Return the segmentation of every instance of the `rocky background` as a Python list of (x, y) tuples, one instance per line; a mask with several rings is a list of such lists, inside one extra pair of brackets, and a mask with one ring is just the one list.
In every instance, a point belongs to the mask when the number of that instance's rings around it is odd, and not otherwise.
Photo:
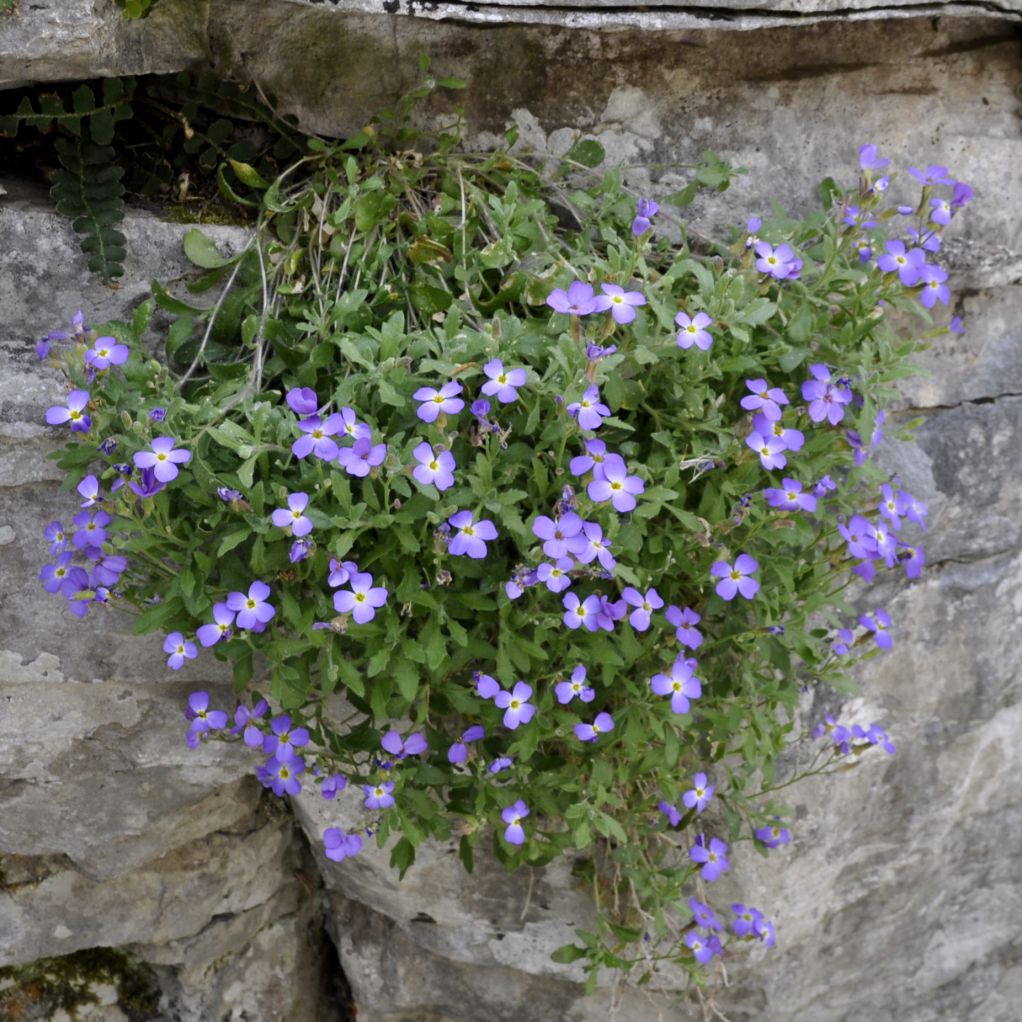
[[(942, 163), (976, 188), (976, 201), (949, 233), (947, 251), (966, 335), (939, 340), (891, 418), (924, 417), (914, 443), (884, 447), (888, 466), (930, 507), (929, 564), (920, 582), (863, 595), (863, 608), (882, 603), (895, 617), (895, 648), (863, 672), (864, 699), (807, 706), (807, 714), (885, 723), (899, 745), (893, 760), (875, 753), (843, 777), (805, 781), (788, 793), (799, 822), (793, 847), (740, 860), (734, 898), (759, 904), (777, 919), (779, 948), (753, 960), (733, 961), (715, 1003), (730, 1022), (843, 1022), (861, 1017), (902, 1022), (1018, 1022), (1022, 1003), (1022, 795), (1022, 484), (1018, 470), (1022, 417), (1022, 130), (1016, 89), (1022, 78), (1019, 2), (924, 4), (856, 0), (561, 2), (429, 3), (405, 0), (163, 0), (146, 21), (125, 24), (112, 0), (24, 0), (0, 21), (0, 85), (177, 70), (199, 60), (236, 79), (257, 81), (310, 129), (344, 134), (414, 81), (418, 54), (472, 83), (463, 97), (472, 136), (483, 146), (514, 120), (529, 145), (564, 152), (579, 131), (598, 137), (614, 160), (642, 166), (634, 180), (654, 193), (673, 186), (655, 165), (688, 160), (709, 147), (753, 172), (694, 214), (706, 225), (763, 211), (773, 199), (794, 211), (812, 204), (821, 177), (852, 178), (858, 144), (871, 140), (903, 166)], [(434, 847), (399, 885), (378, 852), (336, 866), (318, 855), (322, 826), (343, 823), (346, 807), (299, 798), (293, 816), (262, 794), (236, 750), (185, 748), (182, 704), (200, 679), (229, 701), (231, 688), (217, 679), (163, 669), (159, 637), (133, 638), (129, 619), (112, 614), (74, 620), (38, 585), (42, 524), (72, 512), (48, 453), (56, 442), (42, 415), (59, 393), (58, 378), (35, 360), (33, 341), (81, 307), (95, 322), (122, 316), (145, 296), (150, 278), (172, 281), (186, 272), (179, 242), (185, 228), (137, 211), (128, 216), (128, 271), (116, 291), (90, 277), (69, 228), (51, 209), (43, 187), (5, 178), (0, 210), (0, 967), (31, 963), (96, 947), (122, 948), (144, 964), (160, 1009), (147, 1012), (105, 992), (93, 1018), (340, 1022), (353, 999), (361, 1022), (498, 1022), (703, 1019), (702, 1008), (618, 984), (585, 997), (576, 975), (547, 957), (591, 911), (564, 868), (513, 880), (486, 862), (466, 881), (452, 848)], [(243, 242), (238, 228), (208, 228), (225, 249)]]

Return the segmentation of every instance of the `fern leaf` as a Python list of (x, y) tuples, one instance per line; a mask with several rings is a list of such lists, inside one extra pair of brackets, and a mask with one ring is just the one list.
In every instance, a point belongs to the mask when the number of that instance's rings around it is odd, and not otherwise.
[(111, 146), (87, 142), (76, 135), (58, 139), (55, 143), (61, 166), (54, 174), (51, 194), (60, 213), (70, 218), (74, 229), (81, 237), (81, 249), (88, 257), (89, 270), (99, 273), (106, 282), (124, 274), (123, 262), (126, 257), (126, 237), (114, 227), (124, 218), (122, 169), (114, 164), (114, 150)]

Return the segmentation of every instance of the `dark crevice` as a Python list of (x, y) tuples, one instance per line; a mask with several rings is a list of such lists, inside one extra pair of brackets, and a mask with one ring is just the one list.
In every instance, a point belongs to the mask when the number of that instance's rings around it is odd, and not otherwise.
[(1022, 392), (1006, 392), (1001, 394), (971, 398), (967, 398), (955, 403), (946, 405), (929, 405), (924, 407), (912, 406), (899, 409), (897, 414), (900, 418), (914, 415), (926, 415), (936, 412), (957, 410), (965, 406), (976, 405), (990, 405), (1002, 400), (1008, 400), (1022, 398)]

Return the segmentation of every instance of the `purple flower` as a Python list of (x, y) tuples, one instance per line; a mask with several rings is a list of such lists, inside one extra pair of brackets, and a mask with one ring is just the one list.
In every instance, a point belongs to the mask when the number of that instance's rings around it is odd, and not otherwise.
[(581, 536), (584, 524), (577, 514), (570, 512), (555, 521), (546, 516), (538, 516), (532, 527), (533, 534), (543, 541), (543, 551), (546, 556), (555, 559), (563, 558), (570, 553), (574, 554), (584, 546)]
[(677, 345), (684, 349), (688, 349), (694, 344), (702, 350), (709, 350), (714, 340), (706, 328), (712, 324), (713, 320), (704, 312), (697, 312), (695, 316), (691, 318), (684, 312), (678, 312), (675, 317), (675, 322), (680, 328), (676, 338)]
[(665, 612), (665, 616), (668, 622), (676, 628), (675, 637), (682, 645), (694, 650), (699, 647), (703, 640), (702, 633), (694, 626), (701, 621), (701, 616), (689, 607), (681, 609), (674, 605), (670, 605)]
[(793, 270), (799, 268), (801, 264), (791, 247), (785, 244), (780, 245), (775, 249), (768, 243), (760, 241), (755, 244), (754, 249), (757, 256), (756, 267), (760, 272), (768, 274), (777, 279), (787, 279)]
[(907, 233), (917, 246), (926, 252), (935, 253), (940, 251), (942, 242), (940, 235), (933, 230), (928, 230), (922, 233), (914, 228), (908, 228)]
[(497, 757), (487, 768), (489, 773), (498, 774), (513, 767), (513, 760), (508, 757)]
[(80, 481), (77, 487), (78, 493), (86, 499), (79, 506), (86, 508), (93, 506), (101, 499), (99, 495), (99, 485), (98, 481), (94, 475), (89, 474)]
[(567, 406), (567, 412), (572, 416), (576, 417), (579, 427), (585, 430), (594, 430), (600, 427), (604, 418), (612, 415), (609, 407), (601, 402), (598, 387), (594, 384), (587, 388), (579, 402), (575, 402)]
[(322, 780), (320, 787), (320, 793), (323, 799), (331, 801), (336, 798), (337, 793), (345, 789), (347, 785), (347, 779), (342, 773), (335, 773)]
[(312, 541), (305, 539), (296, 539), (292, 544), (289, 550), (289, 562), (293, 564), (301, 562), (307, 558), (313, 547)]
[(505, 370), (502, 360), (494, 359), (484, 365), (483, 370), (488, 379), (483, 385), (481, 390), (484, 395), (495, 396), (500, 403), (510, 403), (516, 400), (518, 396), (516, 388), (524, 386), (527, 380), (527, 373), (525, 369), (521, 368)]
[[(581, 534), (579, 538), (581, 548), (575, 555), (579, 562), (585, 564), (591, 563), (594, 559), (598, 559), (602, 567), (607, 571), (612, 571), (616, 563), (608, 548), (612, 545), (611, 541), (603, 536), (602, 528), (595, 522), (584, 522)], [(584, 545), (580, 542), (584, 539)]]
[(677, 827), (683, 816), (676, 807), (665, 800), (661, 800), (657, 805), (657, 809), (666, 816), (671, 827)]
[(878, 150), (875, 144), (867, 143), (859, 147), (859, 158), (860, 168), (865, 171), (881, 170), (890, 165), (891, 159), (881, 158), (877, 155)]
[(510, 692), (503, 690), (498, 691), (493, 698), (497, 707), (505, 710), (503, 721), (505, 727), (514, 731), (522, 723), (528, 723), (536, 713), (536, 707), (528, 702), (533, 690), (525, 681), (518, 681)]
[(808, 412), (812, 422), (820, 422), (826, 419), (833, 425), (839, 424), (845, 414), (845, 405), (852, 402), (852, 394), (849, 388), (832, 380), (829, 369), (824, 364), (814, 364), (809, 367), (814, 378), (803, 382), (801, 389), (803, 399), (809, 402)]
[(537, 566), (536, 573), (538, 581), (543, 582), (551, 592), (560, 592), (569, 587), (571, 583), (570, 572), (574, 566), (574, 561), (570, 558), (566, 557), (560, 559), (553, 564), (544, 562)]
[(627, 324), (633, 321), (636, 315), (635, 308), (646, 305), (646, 299), (639, 291), (626, 291), (618, 285), (609, 283), (603, 283), (601, 288), (605, 295), (603, 308), (609, 308), (615, 322), (621, 325)]
[(562, 619), (566, 626), (573, 630), (583, 626), (589, 631), (596, 631), (602, 626), (599, 620), (601, 605), (599, 597), (595, 595), (591, 595), (582, 602), (575, 593), (568, 593), (563, 598), (563, 605), (566, 609)]
[(376, 610), (387, 602), (388, 590), (381, 587), (373, 587), (373, 574), (366, 573), (354, 573), (349, 580), (350, 590), (341, 590), (333, 594), (334, 609), (341, 614), (351, 612), (355, 622), (361, 624), (371, 621), (376, 616)]
[(877, 261), (878, 267), (886, 273), (898, 272), (901, 283), (907, 287), (913, 286), (919, 282), (921, 269), (925, 264), (925, 254), (919, 247), (908, 250), (902, 241), (896, 239), (887, 242), (885, 246), (885, 254), (880, 256)]
[[(139, 481), (129, 480), (128, 485), (134, 494), (143, 499), (151, 497), (158, 493), (164, 488), (165, 484), (157, 478), (154, 468), (141, 469)], [(116, 482), (112, 490), (118, 487)]]
[(594, 297), (593, 287), (585, 282), (576, 280), (568, 287), (567, 291), (560, 289), (555, 289), (547, 296), (546, 303), (558, 313), (579, 316), (587, 315), (601, 310), (600, 300)]
[(587, 493), (591, 500), (600, 503), (610, 500), (616, 511), (623, 513), (633, 510), (637, 504), (635, 496), (644, 492), (644, 482), (637, 476), (629, 476), (623, 458), (615, 453), (606, 456), (602, 468), (602, 479), (595, 478), (588, 484)]
[(257, 723), (268, 711), (268, 705), (265, 699), (260, 699), (252, 709), (239, 704), (235, 711), (235, 726), (231, 730), (232, 735), (242, 731), (244, 743), (251, 748), (262, 748), (264, 736)]
[(210, 697), (207, 691), (196, 691), (189, 696), (186, 716), (191, 722), (190, 730), (196, 733), (223, 729), (228, 724), (228, 714), (222, 710), (209, 710)]
[(312, 531), (313, 523), (304, 513), (308, 505), (309, 495), (304, 492), (296, 492), (287, 497), (287, 508), (275, 509), (270, 517), (274, 525), (281, 528), (291, 528), (294, 536), (301, 537)]
[(904, 546), (899, 551), (899, 562), (904, 567), (906, 578), (911, 579), (917, 578), (921, 575), (925, 562), (925, 554), (922, 547)]
[(690, 849), (690, 857), (693, 862), (701, 865), (701, 877), (708, 882), (713, 882), (729, 869), (729, 864), (727, 858), (728, 846), (718, 838), (712, 838), (707, 846), (703, 835), (699, 835), (696, 844)]
[(949, 332), (957, 334), (964, 334), (965, 330), (962, 318), (959, 316), (953, 316), (948, 327)]
[(901, 519), (906, 513), (908, 509), (908, 501), (901, 491), (895, 492), (890, 484), (883, 484), (881, 488), (882, 498), (878, 506), (879, 513), (889, 520), (893, 529), (899, 530), (901, 526)]
[(454, 485), (455, 479), (453, 475), (456, 464), (452, 454), (448, 451), (442, 451), (437, 454), (429, 443), (421, 442), (412, 452), (413, 456), (419, 464), (414, 467), (412, 473), (415, 479), (424, 486), (431, 484), (435, 485), (437, 490), (442, 492)]
[(39, 573), (39, 578), (43, 583), (45, 590), (50, 593), (57, 593), (66, 582), (70, 573), (73, 553), (69, 551), (59, 554), (56, 564), (48, 564), (43, 566)]
[(229, 593), (226, 600), (226, 607), (237, 614), (236, 623), (238, 628), (249, 630), (268, 623), (275, 616), (275, 608), (265, 600), (270, 595), (270, 587), (261, 581), (257, 580), (250, 584), (247, 596), (237, 591)]
[(837, 632), (837, 637), (831, 648), (832, 653), (836, 656), (843, 656), (848, 654), (854, 641), (854, 634), (850, 629), (844, 628), (840, 628)]
[(636, 608), (631, 614), (629, 620), (633, 628), (640, 631), (645, 631), (649, 628), (652, 612), (664, 606), (664, 602), (657, 592), (655, 588), (650, 588), (644, 596), (632, 587), (626, 587), (622, 592), (622, 597), (627, 604)]
[(226, 503), (233, 503), (241, 500), (243, 496), (241, 492), (227, 487), (218, 487), (217, 494), (220, 499)]
[(357, 834), (347, 834), (339, 828), (333, 827), (325, 830), (323, 834), (324, 854), (333, 861), (339, 862), (348, 857), (358, 854), (363, 846), (363, 841), (361, 836)]
[(463, 410), (465, 402), (456, 396), (463, 392), (462, 384), (455, 381), (449, 381), (438, 390), (431, 387), (422, 387), (414, 392), (413, 399), (422, 402), (416, 413), (418, 418), (427, 423), (434, 423), (441, 413), (448, 415), (456, 414)]
[(595, 697), (595, 690), (586, 685), (587, 669), (580, 664), (575, 667), (569, 680), (558, 682), (555, 686), (555, 695), (560, 705), (565, 705), (571, 702), (576, 696), (583, 702), (587, 703), (592, 701)]
[(381, 745), (385, 751), (402, 760), (411, 755), (420, 755), (427, 750), (428, 744), (424, 736), (416, 731), (403, 740), (397, 731), (390, 730), (381, 738)]
[(610, 714), (606, 712), (600, 712), (592, 724), (580, 723), (574, 726), (574, 732), (579, 741), (590, 742), (596, 742), (600, 734), (612, 731), (614, 727), (614, 722)]
[(386, 781), (376, 785), (363, 785), (363, 791), (365, 796), (363, 804), (366, 809), (385, 809), (395, 805), (395, 800), (392, 795), (395, 785), (394, 781)]
[(734, 903), (731, 907), (735, 917), (732, 924), (735, 935), (740, 937), (749, 936), (755, 936), (757, 925), (763, 922), (763, 914), (758, 909), (739, 903)]
[(759, 455), (761, 463), (764, 469), (784, 468), (788, 462), (783, 452), (787, 449), (781, 439), (772, 435), (765, 437), (757, 432), (753, 432), (746, 439), (746, 444)]
[(652, 228), (651, 218), (659, 212), (659, 205), (652, 199), (640, 198), (637, 202), (636, 215), (631, 226), (633, 236), (640, 236)]
[(723, 949), (718, 938), (714, 936), (705, 937), (691, 929), (684, 937), (684, 942), (692, 951), (696, 961), (703, 965), (709, 963), (715, 955), (721, 953)]
[(607, 455), (606, 442), (593, 438), (585, 441), (584, 446), (585, 453), (572, 459), (569, 465), (569, 469), (573, 475), (580, 477), (592, 470), (594, 479), (602, 477), (602, 467)]
[(45, 417), (47, 423), (52, 425), (70, 422), (72, 431), (86, 433), (91, 425), (91, 417), (84, 411), (90, 399), (89, 392), (80, 390), (73, 390), (68, 394), (66, 406), (53, 406), (48, 409)]
[(307, 729), (303, 727), (292, 728), (290, 716), (283, 715), (270, 720), (271, 734), (264, 736), (262, 748), (265, 754), (273, 756), (279, 762), (289, 761), (295, 759), (297, 755), (296, 750), (307, 745), (310, 737)]
[(373, 445), (371, 439), (364, 437), (357, 439), (352, 447), (341, 449), (337, 457), (337, 462), (352, 476), (363, 478), (369, 475), (372, 468), (381, 465), (385, 458), (387, 449), (386, 444)]
[(447, 756), (449, 762), (453, 764), (464, 762), (467, 758), (467, 744), (484, 739), (486, 730), (480, 725), (473, 725), (466, 730), (458, 741), (450, 746)]
[(684, 714), (690, 712), (690, 700), (699, 698), (702, 693), (700, 680), (694, 676), (695, 660), (687, 660), (679, 656), (672, 664), (670, 677), (661, 673), (653, 676), (650, 683), (653, 693), (662, 696), (671, 696), (671, 709), (674, 714)]
[(701, 813), (714, 795), (714, 786), (707, 783), (708, 779), (706, 773), (697, 773), (694, 777), (694, 787), (683, 794), (683, 804), (690, 809), (695, 809), (697, 813)]
[(367, 424), (359, 422), (353, 409), (349, 407), (342, 407), (339, 412), (342, 424), (341, 431), (343, 432), (354, 441), (365, 439), (370, 440), (373, 432)]
[(753, 421), (753, 431), (764, 438), (771, 438), (781, 441), (783, 450), (800, 451), (805, 441), (805, 435), (799, 430), (785, 427), (780, 420), (771, 420), (761, 413), (754, 416)]
[(51, 543), (50, 552), (50, 556), (55, 556), (63, 552), (67, 548), (68, 538), (60, 521), (53, 521), (47, 525), (44, 531), (44, 537)]
[(330, 573), (328, 577), (328, 584), (334, 588), (343, 585), (348, 582), (352, 575), (358, 573), (359, 569), (357, 563), (353, 561), (347, 561), (339, 562), (333, 557), (329, 563), (329, 567)]
[(944, 184), (948, 185), (953, 184), (953, 180), (949, 175), (948, 168), (940, 165), (929, 165), (925, 172), (913, 167), (908, 168), (908, 173), (915, 177), (919, 182), (925, 186), (939, 185)]
[(525, 802), (518, 799), (514, 804), (503, 809), (501, 814), (503, 822), (508, 825), (504, 833), (504, 837), (507, 842), (514, 845), (522, 845), (525, 840), (525, 833), (521, 821), (529, 815), (530, 811)]
[(920, 301), (925, 308), (932, 309), (937, 302), (947, 305), (950, 299), (950, 291), (944, 282), (949, 278), (947, 272), (938, 266), (924, 265), (920, 272), (920, 279), (923, 286), (920, 295)]
[(760, 588), (759, 583), (749, 576), (758, 569), (758, 562), (748, 554), (742, 553), (736, 558), (733, 569), (727, 562), (719, 561), (714, 563), (710, 574), (721, 579), (716, 586), (716, 593), (723, 599), (729, 601), (735, 597), (736, 593), (747, 599), (753, 598)]
[(456, 556), (463, 555), (475, 559), (484, 559), (487, 554), (486, 542), (497, 539), (498, 533), (492, 521), (485, 519), (475, 523), (471, 510), (463, 510), (457, 512), (446, 521), (456, 531), (450, 541), (448, 549), (451, 554)]
[(866, 739), (873, 745), (879, 744), (890, 755), (896, 754), (896, 747), (884, 730), (878, 724), (873, 723), (865, 734)]
[(191, 453), (184, 449), (176, 449), (173, 437), (157, 437), (152, 440), (151, 450), (134, 453), (134, 465), (141, 469), (152, 469), (157, 480), (163, 483), (173, 481), (178, 475), (178, 465), (188, 463), (191, 458)]
[(868, 615), (861, 615), (860, 624), (864, 627), (874, 632), (877, 644), (880, 648), (887, 649), (893, 647), (893, 638), (890, 633), (891, 619), (887, 612), (882, 609), (877, 609), (872, 617)]
[(101, 509), (92, 514), (87, 511), (82, 511), (72, 519), (73, 524), (78, 527), (72, 536), (73, 545), (80, 550), (84, 550), (89, 547), (98, 547), (107, 541), (108, 537), (104, 527), (111, 522), (111, 516)]
[(166, 415), (166, 409), (161, 407), (154, 407), (149, 413), (150, 420), (157, 422), (164, 422)]
[(724, 929), (709, 906), (699, 901), (693, 896), (689, 898), (688, 903), (693, 915), (695, 922), (698, 926), (719, 931)]
[(230, 636), (230, 628), (234, 622), (235, 614), (225, 603), (216, 603), (213, 608), (214, 623), (202, 625), (197, 629), (196, 636), (203, 647), (208, 647)]
[(803, 510), (810, 512), (815, 510), (817, 501), (815, 496), (802, 492), (802, 484), (796, 480), (784, 477), (781, 488), (769, 488), (763, 490), (763, 496), (771, 507), (789, 511)]
[(286, 402), (293, 412), (299, 415), (314, 415), (318, 408), (318, 399), (316, 393), (310, 388), (291, 388), (286, 395)]
[(194, 642), (186, 642), (184, 636), (179, 632), (172, 632), (164, 641), (164, 652), (172, 654), (167, 658), (167, 666), (174, 670), (179, 670), (184, 666), (185, 660), (194, 660), (198, 653)]
[(930, 202), (932, 210), (930, 218), (931, 222), (944, 226), (950, 224), (952, 215), (952, 208), (950, 200), (939, 198), (932, 198)]
[(813, 487), (813, 495), (818, 499), (822, 498), (829, 492), (836, 490), (837, 484), (831, 479), (829, 475), (824, 475)]
[(296, 458), (303, 459), (312, 453), (322, 460), (330, 461), (336, 458), (340, 449), (337, 443), (332, 437), (343, 430), (344, 422), (340, 414), (331, 414), (324, 422), (318, 415), (299, 420), (298, 426), (304, 435), (293, 441), (291, 449)]
[(772, 849), (782, 845), (790, 843), (791, 837), (789, 830), (776, 823), (770, 825), (766, 825), (755, 829), (754, 834), (755, 838), (761, 842), (767, 847)]
[(125, 345), (118, 343), (116, 338), (108, 336), (96, 338), (91, 348), (86, 351), (84, 363), (100, 371), (108, 369), (112, 365), (120, 365), (127, 361), (129, 354), (129, 349)]
[(780, 388), (770, 388), (764, 379), (746, 379), (746, 384), (751, 394), (743, 398), (740, 403), (742, 408), (751, 411), (759, 410), (771, 422), (778, 420), (783, 416), (780, 406), (790, 403), (788, 398)]
[(305, 762), (298, 756), (282, 762), (272, 758), (266, 764), (271, 788), (275, 794), (281, 797), (286, 794), (291, 796), (296, 795), (301, 791), (301, 783), (298, 776), (306, 770)]
[(846, 727), (837, 723), (831, 714), (825, 714), (824, 722), (816, 726), (812, 732), (812, 737), (818, 738), (828, 735), (842, 754), (848, 754), (850, 750), (851, 734), (850, 730)]

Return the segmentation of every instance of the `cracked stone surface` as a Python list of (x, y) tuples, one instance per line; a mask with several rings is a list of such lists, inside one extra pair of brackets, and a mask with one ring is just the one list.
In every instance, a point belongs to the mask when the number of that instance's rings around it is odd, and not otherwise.
[[(896, 737), (898, 756), (872, 755), (844, 776), (810, 780), (788, 793), (798, 821), (796, 843), (765, 858), (738, 851), (731, 897), (761, 905), (778, 921), (778, 951), (728, 964), (732, 985), (717, 1001), (731, 1022), (847, 1022), (860, 1017), (926, 1022), (1017, 1022), (1022, 986), (1017, 918), (1022, 910), (1022, 800), (1016, 778), (1022, 765), (1022, 519), (1016, 440), (1022, 433), (1022, 230), (1012, 211), (1022, 190), (1022, 136), (1016, 111), (1020, 48), (1015, 5), (842, 2), (707, 4), (500, 3), (379, 5), (361, 0), (272, 0), (254, 18), (249, 0), (212, 0), (163, 64), (139, 43), (119, 65), (110, 57), (111, 3), (33, 3), (32, 15), (67, 27), (63, 65), (0, 19), (0, 81), (161, 68), (210, 46), (220, 68), (261, 82), (313, 128), (347, 131), (411, 83), (417, 53), (431, 52), (435, 69), (484, 84), (461, 95), (474, 139), (487, 145), (513, 120), (530, 146), (563, 153), (581, 130), (599, 137), (612, 159), (645, 164), (690, 160), (709, 147), (753, 172), (692, 212), (706, 226), (764, 211), (773, 197), (796, 212), (805, 209), (821, 176), (848, 176), (860, 141), (873, 141), (903, 166), (942, 162), (976, 187), (976, 202), (948, 234), (956, 305), (967, 333), (939, 338), (922, 360), (931, 373), (906, 383), (891, 423), (924, 416), (911, 444), (883, 444), (882, 463), (931, 507), (926, 574), (909, 588), (885, 582), (856, 597), (862, 610), (885, 605), (895, 619), (895, 649), (865, 666), (860, 698), (818, 697), (804, 708), (807, 722), (829, 711), (851, 722), (881, 721)], [(353, 802), (297, 801), (297, 823), (266, 810), (243, 757), (216, 747), (189, 752), (182, 743), (182, 696), (198, 683), (228, 687), (195, 664), (168, 679), (155, 637), (132, 637), (128, 618), (113, 613), (83, 627), (37, 586), (39, 522), (67, 514), (41, 412), (59, 392), (58, 378), (34, 360), (33, 340), (80, 306), (96, 321), (123, 316), (146, 294), (149, 279), (181, 276), (180, 227), (133, 213), (126, 224), (131, 256), (120, 289), (110, 290), (87, 275), (75, 240), (40, 195), (10, 184), (0, 205), (0, 543), (0, 726), (15, 739), (0, 744), (0, 963), (26, 961), (104, 942), (129, 948), (159, 971), (169, 1018), (334, 1020), (338, 1006), (324, 918), (365, 1022), (529, 1022), (540, 1019), (689, 1022), (700, 1010), (620, 986), (585, 996), (573, 970), (556, 967), (546, 957), (591, 911), (563, 868), (536, 875), (531, 897), (489, 863), (467, 881), (449, 847), (430, 848), (400, 885), (376, 850), (339, 865), (306, 854), (305, 840), (318, 850), (323, 827), (355, 819)], [(244, 231), (209, 228), (222, 247), (244, 245)], [(650, 170), (637, 171), (635, 187), (654, 188)], [(164, 0), (169, 17), (190, 5)], [(600, 31), (569, 31), (581, 19)], [(123, 31), (154, 32), (151, 20)]]

